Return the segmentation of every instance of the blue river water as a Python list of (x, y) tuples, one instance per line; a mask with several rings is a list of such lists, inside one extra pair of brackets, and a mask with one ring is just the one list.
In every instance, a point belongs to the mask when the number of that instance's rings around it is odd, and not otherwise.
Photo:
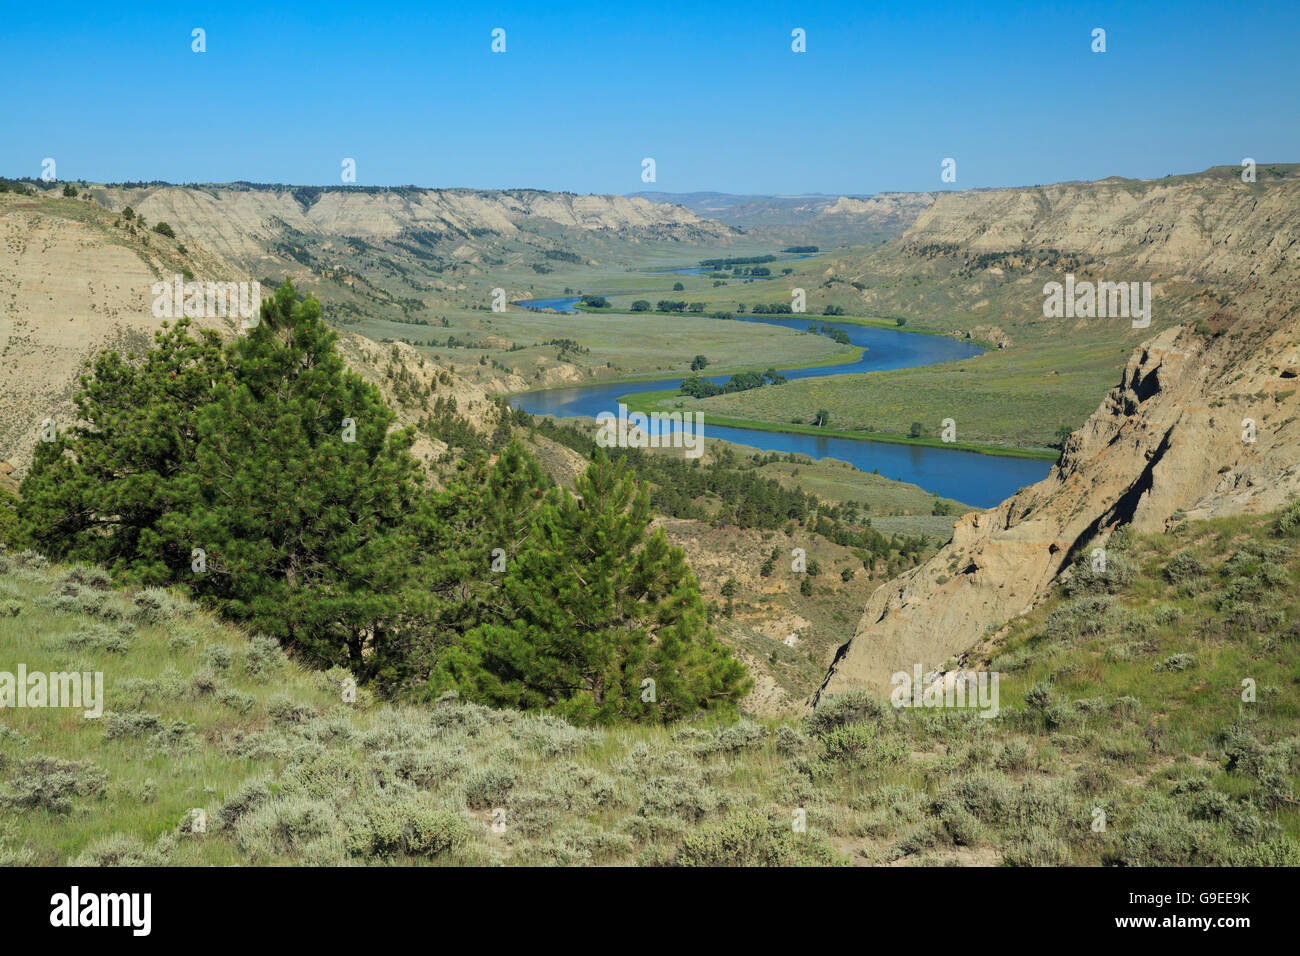
[[(830, 457), (848, 462), (861, 470), (912, 483), (932, 492), (979, 507), (991, 507), (1022, 488), (1045, 477), (1052, 464), (1044, 460), (1001, 457), (953, 449), (876, 442), (710, 425), (705, 415), (704, 437), (740, 443), (769, 451), (805, 454), (817, 459)], [(844, 330), (852, 344), (866, 347), (861, 359), (850, 363), (814, 368), (779, 370), (790, 379), (923, 366), (970, 357), (983, 351), (980, 346), (958, 339), (847, 324), (812, 315), (793, 317), (741, 317), (733, 320), (775, 325), (804, 330), (812, 323)], [(510, 397), (511, 405), (534, 414), (595, 417), (599, 412), (617, 412), (617, 398), (641, 392), (674, 389), (682, 382), (681, 376), (645, 382), (575, 386), (520, 393)], [(577, 296), (516, 302), (522, 306), (576, 313)], [(669, 316), (647, 315), (647, 333), (652, 335), (655, 324), (677, 321)], [(715, 384), (725, 382), (730, 375), (710, 377)]]

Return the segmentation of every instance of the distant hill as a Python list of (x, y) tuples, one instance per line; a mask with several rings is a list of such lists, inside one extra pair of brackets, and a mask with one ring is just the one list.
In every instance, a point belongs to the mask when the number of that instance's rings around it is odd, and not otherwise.
[(658, 203), (678, 205), (698, 215), (737, 227), (792, 239), (802, 237), (838, 244), (856, 244), (900, 235), (935, 201), (933, 193), (884, 193), (872, 196), (839, 196), (818, 194), (794, 196), (768, 195), (737, 195), (714, 192), (673, 193), (642, 191), (631, 195)]

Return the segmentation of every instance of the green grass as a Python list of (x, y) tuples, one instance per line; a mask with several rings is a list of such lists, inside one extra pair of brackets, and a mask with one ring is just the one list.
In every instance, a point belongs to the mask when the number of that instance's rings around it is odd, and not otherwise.
[[(0, 711), (0, 860), (8, 864), (253, 863), (773, 864), (906, 863), (1217, 865), (1300, 863), (1300, 699), (1295, 690), (1300, 667), (1300, 545), (1265, 516), (1188, 524), (1167, 535), (1111, 540), (1107, 575), (1076, 574), (1068, 587), (1023, 618), (985, 656), (1000, 675), (1000, 715), (992, 720), (959, 708), (899, 709), (860, 693), (828, 700), (808, 720), (577, 728), (557, 720), (447, 701), (422, 709), (340, 696), (342, 672), (312, 673), (174, 597), (108, 589), (101, 573), (46, 567), (33, 555), (0, 554), (0, 656), (36, 670), (101, 670), (111, 715), (92, 721), (64, 708)], [(191, 832), (189, 811), (207, 810), (206, 833)], [(1241, 699), (1246, 678), (1256, 682), (1255, 700)]]
[[(1044, 448), (1021, 448), (959, 441), (947, 442), (931, 437), (917, 437), (885, 431), (867, 432), (792, 423), (781, 423), (757, 417), (744, 417), (726, 412), (751, 406), (758, 410), (801, 408), (810, 400), (814, 409), (829, 407), (823, 391), (817, 389), (809, 400), (807, 390), (791, 389), (791, 386), (814, 380), (796, 380), (780, 386), (769, 386), (707, 399), (694, 399), (671, 390), (645, 392), (622, 396), (619, 400), (631, 410), (648, 413), (668, 409), (704, 412), (706, 423), (757, 430), (931, 447), (967, 451), (990, 455), (1056, 461), (1060, 452)], [(836, 420), (836, 412), (831, 411), (831, 421)], [(851, 386), (853, 394), (857, 394), (856, 386)], [(832, 376), (819, 382), (840, 377)], [(844, 376), (855, 379), (860, 376)], [(724, 411), (715, 411), (720, 406)]]

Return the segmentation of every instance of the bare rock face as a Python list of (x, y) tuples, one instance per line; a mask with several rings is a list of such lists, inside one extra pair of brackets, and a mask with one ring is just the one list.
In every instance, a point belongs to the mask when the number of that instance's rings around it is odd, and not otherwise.
[(1083, 427), (1068, 440), (1062, 459), (1044, 480), (1021, 491), (991, 511), (966, 515), (955, 524), (953, 541), (925, 564), (880, 587), (872, 596), (852, 639), (841, 648), (815, 700), (859, 686), (884, 692), (892, 674), (920, 665), (928, 673), (977, 644), (991, 630), (1031, 608), (1049, 593), (1060, 573), (1087, 549), (1102, 545), (1114, 528), (1127, 523), (1140, 532), (1159, 531), (1178, 519), (1273, 511), (1300, 493), (1300, 334), (1300, 308), (1290, 292), (1297, 271), (1289, 262), (1236, 301), (1248, 318), (1224, 317), (1221, 329), (1169, 328), (1133, 352), (1119, 383)]
[[(432, 189), (354, 190), (283, 186), (252, 187), (241, 183), (206, 186), (95, 187), (96, 194), (114, 210), (129, 205), (150, 222), (169, 222), (181, 238), (197, 243), (247, 267), (281, 263), (273, 255), (275, 243), (297, 235), (339, 242), (351, 237), (377, 242), (415, 235), (453, 242), (481, 235), (515, 238), (527, 236), (520, 226), (526, 222), (588, 233), (604, 232), (627, 238), (654, 238), (699, 241), (734, 237), (736, 229), (701, 218), (681, 207), (616, 195), (578, 195), (527, 190), (486, 191), (463, 189)], [(462, 257), (476, 255), (472, 242)]]
[[(107, 349), (140, 354), (149, 348), (164, 321), (152, 315), (152, 284), (180, 270), (182, 264), (157, 238), (148, 246), (112, 227), (113, 214), (90, 202), (78, 218), (45, 196), (32, 201), (7, 193), (0, 201), (0, 325), (0, 458), (15, 466), (15, 480), (27, 470), (46, 418), (62, 430), (77, 420), (73, 400), (80, 378), (97, 352)], [(358, 373), (381, 388), (403, 426), (419, 421), (438, 397), (455, 399), (459, 414), (473, 427), (485, 431), (495, 427), (498, 415), (488, 393), (401, 343), (382, 345), (346, 330), (339, 333), (338, 349)], [(250, 278), (238, 265), (208, 251), (191, 250), (187, 263), (203, 276), (234, 280)], [(217, 329), (225, 338), (239, 334), (238, 318), (195, 318), (195, 327)], [(399, 394), (385, 372), (390, 364), (407, 367), (414, 387)], [(414, 451), (427, 460), (446, 450), (422, 437)]]

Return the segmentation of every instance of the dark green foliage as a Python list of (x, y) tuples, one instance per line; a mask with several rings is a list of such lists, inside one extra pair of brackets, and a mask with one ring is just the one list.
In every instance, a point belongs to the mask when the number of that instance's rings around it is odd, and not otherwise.
[(468, 633), (465, 645), (448, 654), (444, 674), (463, 696), (499, 705), (547, 709), (584, 722), (604, 722), (621, 717), (668, 721), (703, 710), (729, 710), (750, 685), (743, 668), (716, 639), (706, 622), (706, 610), (681, 549), (670, 547), (661, 532), (645, 535), (652, 514), (648, 495), (628, 478), (624, 467), (598, 454), (586, 473), (575, 482), (574, 494), (553, 488), (539, 508), (525, 545), (503, 574), (493, 615)]
[(227, 356), (215, 331), (190, 335), (188, 318), (156, 333), (156, 345), (137, 366), (113, 351), (98, 355), (75, 400), (80, 423), (58, 433), (55, 441), (37, 443), (33, 463), (22, 485), (17, 539), (54, 559), (99, 564), (135, 583), (157, 584), (177, 580), (190, 561), (191, 544), (164, 526), (195, 506), (194, 488), (187, 479), (196, 459), (199, 415), (228, 376)]
[[(491, 444), (503, 450), (490, 467), (481, 437), (464, 438), (472, 456), (442, 491), (428, 491), (411, 448), (413, 429), (399, 429), (380, 392), (347, 368), (313, 298), (300, 299), (287, 281), (263, 307), (259, 324), (227, 347), (211, 331), (192, 336), (184, 320), (158, 334), (156, 347), (135, 365), (114, 352), (100, 355), (76, 400), (81, 423), (40, 444), (23, 489), (16, 538), (61, 560), (100, 564), (133, 583), (182, 585), (222, 613), (322, 666), (341, 665), (391, 693), (422, 694), (455, 687), (472, 700), (554, 710), (588, 722), (623, 718), (667, 720), (706, 709), (729, 712), (748, 686), (744, 668), (718, 644), (684, 555), (649, 528), (649, 496), (618, 466), (598, 456), (573, 493), (552, 487), (533, 458), (510, 440), (506, 413)], [(454, 403), (437, 407), (432, 422), (456, 417)], [(644, 680), (653, 681), (657, 692), (642, 699)]]

